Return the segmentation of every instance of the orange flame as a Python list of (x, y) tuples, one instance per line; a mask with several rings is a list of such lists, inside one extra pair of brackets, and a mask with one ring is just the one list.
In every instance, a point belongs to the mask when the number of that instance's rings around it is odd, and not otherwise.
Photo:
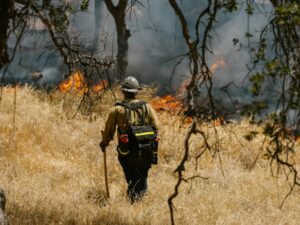
[(162, 97), (157, 97), (153, 99), (150, 103), (155, 110), (159, 111), (166, 110), (170, 111), (179, 110), (183, 108), (183, 106), (182, 101), (171, 95), (167, 95)]
[(176, 97), (177, 96), (181, 97), (184, 96), (187, 86), (190, 84), (191, 80), (190, 76), (189, 78), (186, 79), (182, 81), (182, 82), (179, 88), (176, 93)]
[(108, 85), (108, 81), (107, 80), (104, 80), (100, 81), (100, 82), (96, 84), (91, 88), (93, 92), (97, 93), (105, 89)]
[(219, 68), (224, 66), (225, 64), (225, 62), (223, 58), (221, 57), (222, 58), (218, 58), (216, 62), (212, 64), (210, 69), (211, 71), (211, 73), (215, 73), (215, 71)]
[[(78, 70), (73, 73), (73, 74), (63, 81), (58, 85), (59, 89), (62, 93), (66, 93), (69, 92), (72, 94), (83, 95), (83, 94), (88, 92), (88, 85), (86, 79), (85, 79), (83, 74)], [(107, 80), (103, 80), (91, 87), (91, 90), (95, 93), (97, 93), (104, 89), (108, 86), (108, 82)]]
[[(187, 87), (191, 81), (191, 78), (189, 77), (182, 82), (175, 95), (176, 96), (168, 95), (161, 97), (157, 97), (150, 102), (150, 103), (155, 110), (160, 111), (164, 110), (171, 111), (178, 111), (183, 109), (183, 104), (181, 100), (180, 100), (184, 95)], [(225, 65), (225, 61), (222, 57), (218, 57), (217, 61), (211, 65), (211, 73), (214, 73), (218, 68), (223, 66)], [(224, 120), (224, 118), (220, 117), (214, 121), (215, 126), (219, 126), (223, 124)]]
[[(191, 80), (191, 77), (188, 78), (184, 80), (183, 81), (180, 86), (177, 92), (176, 91), (176, 96), (183, 96), (186, 90), (186, 87), (190, 84)], [(219, 57), (216, 62), (212, 64), (210, 69), (212, 74), (216, 72), (215, 71), (219, 68), (224, 66), (225, 64), (225, 60), (221, 57)]]
[(82, 95), (88, 91), (88, 88), (87, 83), (82, 73), (78, 70), (77, 70), (69, 77), (63, 81), (58, 85), (61, 92), (64, 93), (70, 92), (74, 94)]
[(213, 121), (215, 127), (216, 126), (220, 126), (224, 124), (224, 118), (225, 117), (221, 116), (219, 117)]

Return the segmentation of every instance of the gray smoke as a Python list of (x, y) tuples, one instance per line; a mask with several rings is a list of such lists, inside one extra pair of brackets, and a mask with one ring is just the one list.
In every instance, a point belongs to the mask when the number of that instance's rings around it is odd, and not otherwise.
[[(170, 61), (168, 60), (186, 53), (187, 49), (182, 36), (180, 25), (172, 9), (167, 2), (155, 0), (157, 1), (150, 1), (142, 7), (134, 7), (128, 17), (128, 22), (132, 35), (129, 40), (129, 72), (137, 76), (143, 82), (149, 83), (156, 82), (161, 84), (161, 88), (160, 93), (166, 92), (177, 89), (181, 82), (189, 76), (188, 62), (185, 59), (177, 68), (172, 83), (169, 82), (173, 69), (179, 58)], [(253, 36), (251, 39), (251, 47), (257, 47), (254, 42), (258, 40), (259, 33), (265, 25), (266, 26), (269, 14), (262, 13), (270, 7), (266, 1), (260, 1), (261, 4), (257, 4), (255, 9), (254, 16), (248, 17), (245, 11), (246, 6), (243, 2), (241, 7), (237, 12), (230, 14), (224, 12), (219, 15), (212, 47), (214, 55), (209, 55), (208, 61), (211, 65), (220, 58), (224, 59), (225, 65), (221, 66), (215, 71), (214, 78), (216, 88), (221, 87), (231, 82), (242, 88), (242, 90), (231, 90), (239, 94), (238, 98), (245, 98), (250, 96), (241, 96), (239, 92), (245, 92), (247, 88), (241, 86), (248, 84), (243, 82), (248, 71), (246, 66), (250, 61), (248, 44), (248, 40), (245, 36), (246, 32), (251, 32)], [(103, 5), (100, 18), (102, 22), (100, 28), (97, 32), (100, 34), (107, 33), (111, 35), (107, 46), (114, 47), (108, 51), (114, 51), (114, 55), (116, 55), (117, 46), (115, 45), (116, 39), (116, 35), (114, 29), (114, 22), (104, 4)], [(191, 0), (182, 2), (182, 8), (188, 21), (191, 34), (194, 35), (194, 28), (195, 18), (205, 6), (204, 1)], [(235, 47), (233, 41), (234, 38), (241, 41)], [(250, 25), (248, 29), (248, 22)]]
[[(176, 69), (173, 81), (169, 82), (174, 67), (179, 58), (171, 59), (186, 53), (187, 49), (183, 39), (179, 22), (167, 1), (155, 0), (151, 1), (143, 1), (144, 6), (134, 6), (128, 13), (128, 27), (132, 34), (129, 40), (129, 73), (138, 77), (142, 83), (159, 83), (161, 94), (177, 89), (181, 82), (189, 76), (188, 61), (184, 60)], [(234, 98), (240, 101), (250, 98), (246, 85), (243, 81), (247, 72), (246, 64), (250, 61), (245, 34), (247, 31), (248, 17), (245, 11), (245, 2), (237, 12), (230, 14), (224, 12), (219, 15), (212, 47), (214, 54), (208, 56), (208, 60), (211, 65), (219, 58), (224, 59), (225, 65), (219, 67), (213, 76), (215, 81), (216, 95), (225, 95), (220, 92), (221, 87), (231, 82), (237, 85), (229, 88)], [(22, 45), (8, 71), (11, 77), (19, 79), (29, 79), (31, 74), (36, 71), (41, 72), (44, 76), (37, 82), (44, 85), (53, 82), (58, 82), (64, 78), (65, 68), (61, 57), (57, 54), (49, 56), (46, 51), (43, 55), (45, 46), (49, 45), (50, 39), (48, 34), (42, 29), (37, 32), (28, 33), (23, 39)], [(117, 49), (116, 42), (117, 38), (113, 19), (103, 1), (90, 1), (88, 12), (80, 12), (70, 16), (71, 25), (70, 32), (79, 39), (82, 45), (100, 56), (112, 55), (116, 56)], [(189, 24), (190, 31), (194, 35), (194, 25), (196, 16), (205, 6), (205, 1), (192, 0), (183, 2), (181, 6)], [(251, 41), (257, 40), (259, 31), (267, 24), (266, 14), (260, 12), (262, 6), (268, 9), (268, 4), (264, 4), (260, 0), (258, 5), (260, 9), (256, 8), (254, 14), (250, 19), (250, 31), (254, 36)], [(233, 44), (233, 38), (239, 39), (243, 46)], [(79, 5), (81, 1), (71, 1)], [(13, 45), (11, 40), (11, 48)]]

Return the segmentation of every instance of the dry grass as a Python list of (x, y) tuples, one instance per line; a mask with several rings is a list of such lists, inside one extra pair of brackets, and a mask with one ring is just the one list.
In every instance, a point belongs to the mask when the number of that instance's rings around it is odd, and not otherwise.
[[(108, 153), (108, 164), (111, 199), (106, 202), (104, 184), (102, 155), (98, 149), (98, 145), (109, 107), (113, 104), (113, 96), (109, 91), (93, 106), (94, 114), (88, 118), (78, 114), (75, 119), (70, 119), (75, 112), (79, 99), (72, 97), (64, 97), (69, 100), (63, 103), (63, 96), (57, 93), (47, 95), (28, 88), (20, 88), (17, 92), (17, 105), (14, 131), (12, 122), (13, 116), (13, 88), (4, 88), (2, 101), (0, 105), (0, 185), (6, 192), (8, 198), (7, 211), (11, 224), (15, 225), (54, 224), (74, 225), (81, 224), (169, 224), (169, 215), (167, 199), (173, 190), (176, 178), (173, 172), (181, 158), (186, 128), (180, 126), (179, 118), (165, 113), (159, 113), (161, 143), (160, 147), (159, 164), (151, 169), (149, 176), (149, 192), (141, 203), (132, 205), (126, 199), (126, 186), (121, 169), (116, 158), (116, 140), (110, 145)], [(283, 175), (276, 179), (271, 175), (267, 159), (263, 158), (260, 148), (264, 137), (260, 135), (249, 143), (242, 136), (251, 130), (260, 130), (244, 121), (238, 125), (231, 124), (223, 127), (218, 127), (220, 152), (213, 157), (205, 153), (199, 162), (196, 172), (209, 180), (197, 179), (190, 183), (184, 183), (180, 189), (181, 193), (175, 201), (177, 224), (279, 224), (298, 225), (300, 220), (300, 190), (296, 189), (280, 211), (279, 206), (289, 188)], [(197, 155), (202, 144), (201, 137), (193, 137), (191, 144), (191, 156)], [(195, 175), (195, 163), (192, 157), (186, 168), (186, 176)], [(210, 142), (213, 143), (215, 136), (210, 125), (204, 123), (203, 130), (210, 135)], [(145, 99), (151, 99), (151, 89), (141, 93)], [(299, 161), (299, 145), (294, 159)], [(116, 93), (118, 99), (121, 94)], [(219, 155), (222, 161), (220, 165)]]

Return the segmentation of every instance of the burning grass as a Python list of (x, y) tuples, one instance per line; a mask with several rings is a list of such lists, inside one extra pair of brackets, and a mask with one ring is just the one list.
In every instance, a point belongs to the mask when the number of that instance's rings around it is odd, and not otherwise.
[[(68, 115), (73, 113), (81, 98), (73, 97), (72, 105), (66, 96), (56, 92), (49, 95), (26, 88), (17, 89), (17, 105), (15, 119), (15, 128), (13, 128), (13, 91), (9, 88), (4, 88), (0, 111), (1, 124), (0, 129), (0, 185), (6, 192), (8, 198), (7, 211), (11, 224), (33, 225), (38, 224), (61, 224), (65, 225), (86, 224), (169, 224), (167, 198), (172, 193), (176, 179), (173, 172), (182, 156), (186, 128), (181, 125), (179, 117), (166, 111), (159, 112), (161, 142), (159, 156), (159, 164), (151, 169), (149, 176), (149, 191), (142, 203), (131, 205), (125, 198), (126, 187), (122, 172), (116, 157), (116, 139), (108, 149), (108, 164), (111, 198), (108, 203), (105, 199), (105, 192), (102, 157), (98, 147), (100, 136), (108, 111), (115, 99), (110, 91), (105, 92), (94, 108), (93, 120), (79, 114), (72, 120)], [(280, 224), (298, 225), (300, 220), (299, 210), (300, 192), (297, 188), (286, 202), (282, 211), (278, 208), (289, 188), (284, 175), (276, 179), (270, 173), (269, 164), (260, 149), (264, 137), (260, 135), (248, 142), (243, 136), (254, 130), (260, 133), (260, 128), (250, 125), (245, 120), (238, 124), (229, 124), (218, 127), (220, 152), (211, 157), (207, 152), (200, 159), (196, 173), (209, 179), (195, 179), (190, 183), (182, 184), (179, 197), (175, 200), (177, 224)], [(193, 158), (197, 156), (203, 143), (200, 137), (193, 137), (191, 143), (191, 158), (187, 163), (185, 176), (195, 176), (195, 164)], [(209, 142), (214, 143), (215, 135), (211, 124), (203, 124), (202, 129), (209, 137)], [(141, 96), (145, 99), (152, 99), (153, 89), (142, 91)], [(294, 159), (299, 164), (299, 144)], [(116, 90), (115, 95), (119, 100), (121, 94)], [(220, 165), (219, 155), (222, 161)]]
[[(89, 91), (88, 83), (83, 74), (80, 70), (77, 70), (67, 78), (60, 83), (59, 83), (58, 87), (59, 91), (65, 94), (70, 93), (74, 95), (82, 96), (83, 95)], [(93, 93), (99, 93), (99, 92), (104, 90), (108, 85), (108, 81), (106, 80), (102, 80), (97, 83), (91, 86), (90, 89)]]
[(183, 109), (183, 105), (181, 100), (171, 95), (165, 95), (167, 96), (160, 97), (156, 97), (150, 101), (150, 103), (155, 110), (158, 111), (166, 110), (169, 111), (179, 111)]

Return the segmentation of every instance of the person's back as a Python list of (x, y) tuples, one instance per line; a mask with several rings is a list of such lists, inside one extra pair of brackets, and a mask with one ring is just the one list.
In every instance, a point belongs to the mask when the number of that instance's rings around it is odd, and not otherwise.
[[(116, 125), (118, 128), (118, 136), (119, 134), (119, 130), (122, 129), (127, 129), (128, 123), (126, 116), (126, 108), (120, 105), (119, 103), (130, 103), (128, 104), (144, 102), (143, 101), (135, 99), (129, 99), (125, 97), (125, 98), (122, 102), (116, 103), (116, 105), (111, 109), (108, 117), (106, 121), (105, 128), (104, 132), (102, 136), (102, 141), (106, 142), (104, 143), (109, 143), (113, 138), (116, 129)], [(143, 115), (144, 117), (146, 125), (147, 124), (152, 124), (157, 130), (158, 128), (158, 120), (155, 112), (153, 108), (147, 103), (145, 103), (145, 107), (146, 107), (144, 111), (140, 110), (139, 109), (139, 113)], [(134, 111), (131, 111), (130, 114), (131, 119), (133, 124), (138, 122), (138, 112)]]

